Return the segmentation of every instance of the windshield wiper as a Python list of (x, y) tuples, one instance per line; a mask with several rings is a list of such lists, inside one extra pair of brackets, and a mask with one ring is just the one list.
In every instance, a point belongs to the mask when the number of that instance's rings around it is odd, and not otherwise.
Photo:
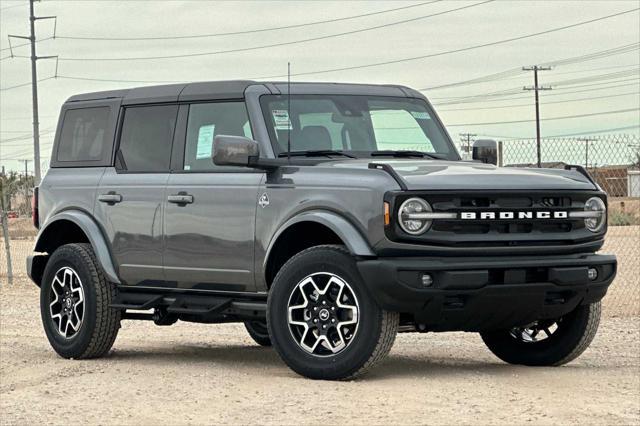
[(434, 159), (439, 159), (439, 157), (435, 155), (428, 153), (419, 151), (409, 150), (381, 150), (377, 151), (372, 151), (370, 155), (373, 156), (389, 156), (401, 158), (418, 157), (422, 158), (427, 157)]
[(348, 154), (343, 151), (335, 150), (306, 150), (304, 151), (293, 151), (288, 153), (284, 152), (279, 153), (278, 156), (280, 158), (291, 156), (292, 157), (306, 157), (325, 156), (329, 157), (334, 155), (338, 156), (342, 156), (350, 158), (356, 158), (354, 155)]

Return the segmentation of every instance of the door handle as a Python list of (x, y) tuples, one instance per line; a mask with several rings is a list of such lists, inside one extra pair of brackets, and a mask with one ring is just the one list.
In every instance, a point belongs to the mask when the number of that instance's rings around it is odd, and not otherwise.
[(184, 206), (184, 205), (193, 203), (194, 199), (193, 195), (188, 194), (185, 192), (180, 192), (180, 193), (173, 195), (169, 195), (167, 199), (169, 201), (168, 202)]
[(122, 201), (122, 196), (112, 191), (106, 194), (100, 194), (98, 197), (98, 201), (106, 203), (112, 205), (118, 203)]

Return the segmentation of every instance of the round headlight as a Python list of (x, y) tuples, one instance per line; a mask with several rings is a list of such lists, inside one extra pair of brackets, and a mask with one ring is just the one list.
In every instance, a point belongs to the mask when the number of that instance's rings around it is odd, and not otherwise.
[(597, 232), (601, 230), (606, 222), (606, 207), (604, 203), (601, 198), (597, 197), (592, 197), (586, 201), (584, 208), (586, 212), (594, 213), (593, 217), (588, 217), (584, 220), (586, 228), (593, 232)]
[(428, 229), (432, 221), (423, 218), (419, 218), (421, 212), (422, 213), (432, 212), (432, 208), (425, 200), (418, 198), (410, 198), (402, 203), (399, 210), (398, 221), (401, 228), (410, 235), (417, 235), (423, 233)]

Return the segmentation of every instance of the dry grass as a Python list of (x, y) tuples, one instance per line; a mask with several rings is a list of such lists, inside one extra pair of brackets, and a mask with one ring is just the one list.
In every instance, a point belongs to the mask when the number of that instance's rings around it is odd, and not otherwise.
[(640, 198), (634, 197), (624, 197), (622, 198), (611, 198), (608, 200), (609, 212), (609, 225), (612, 226), (640, 225)]

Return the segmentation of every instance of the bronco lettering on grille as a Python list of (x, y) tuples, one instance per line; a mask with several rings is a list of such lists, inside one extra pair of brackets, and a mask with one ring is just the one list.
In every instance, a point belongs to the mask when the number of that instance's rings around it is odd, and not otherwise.
[(488, 211), (486, 212), (460, 212), (459, 218), (465, 220), (507, 220), (546, 219), (567, 219), (569, 216), (567, 211), (517, 211), (519, 212), (511, 211), (494, 212)]

